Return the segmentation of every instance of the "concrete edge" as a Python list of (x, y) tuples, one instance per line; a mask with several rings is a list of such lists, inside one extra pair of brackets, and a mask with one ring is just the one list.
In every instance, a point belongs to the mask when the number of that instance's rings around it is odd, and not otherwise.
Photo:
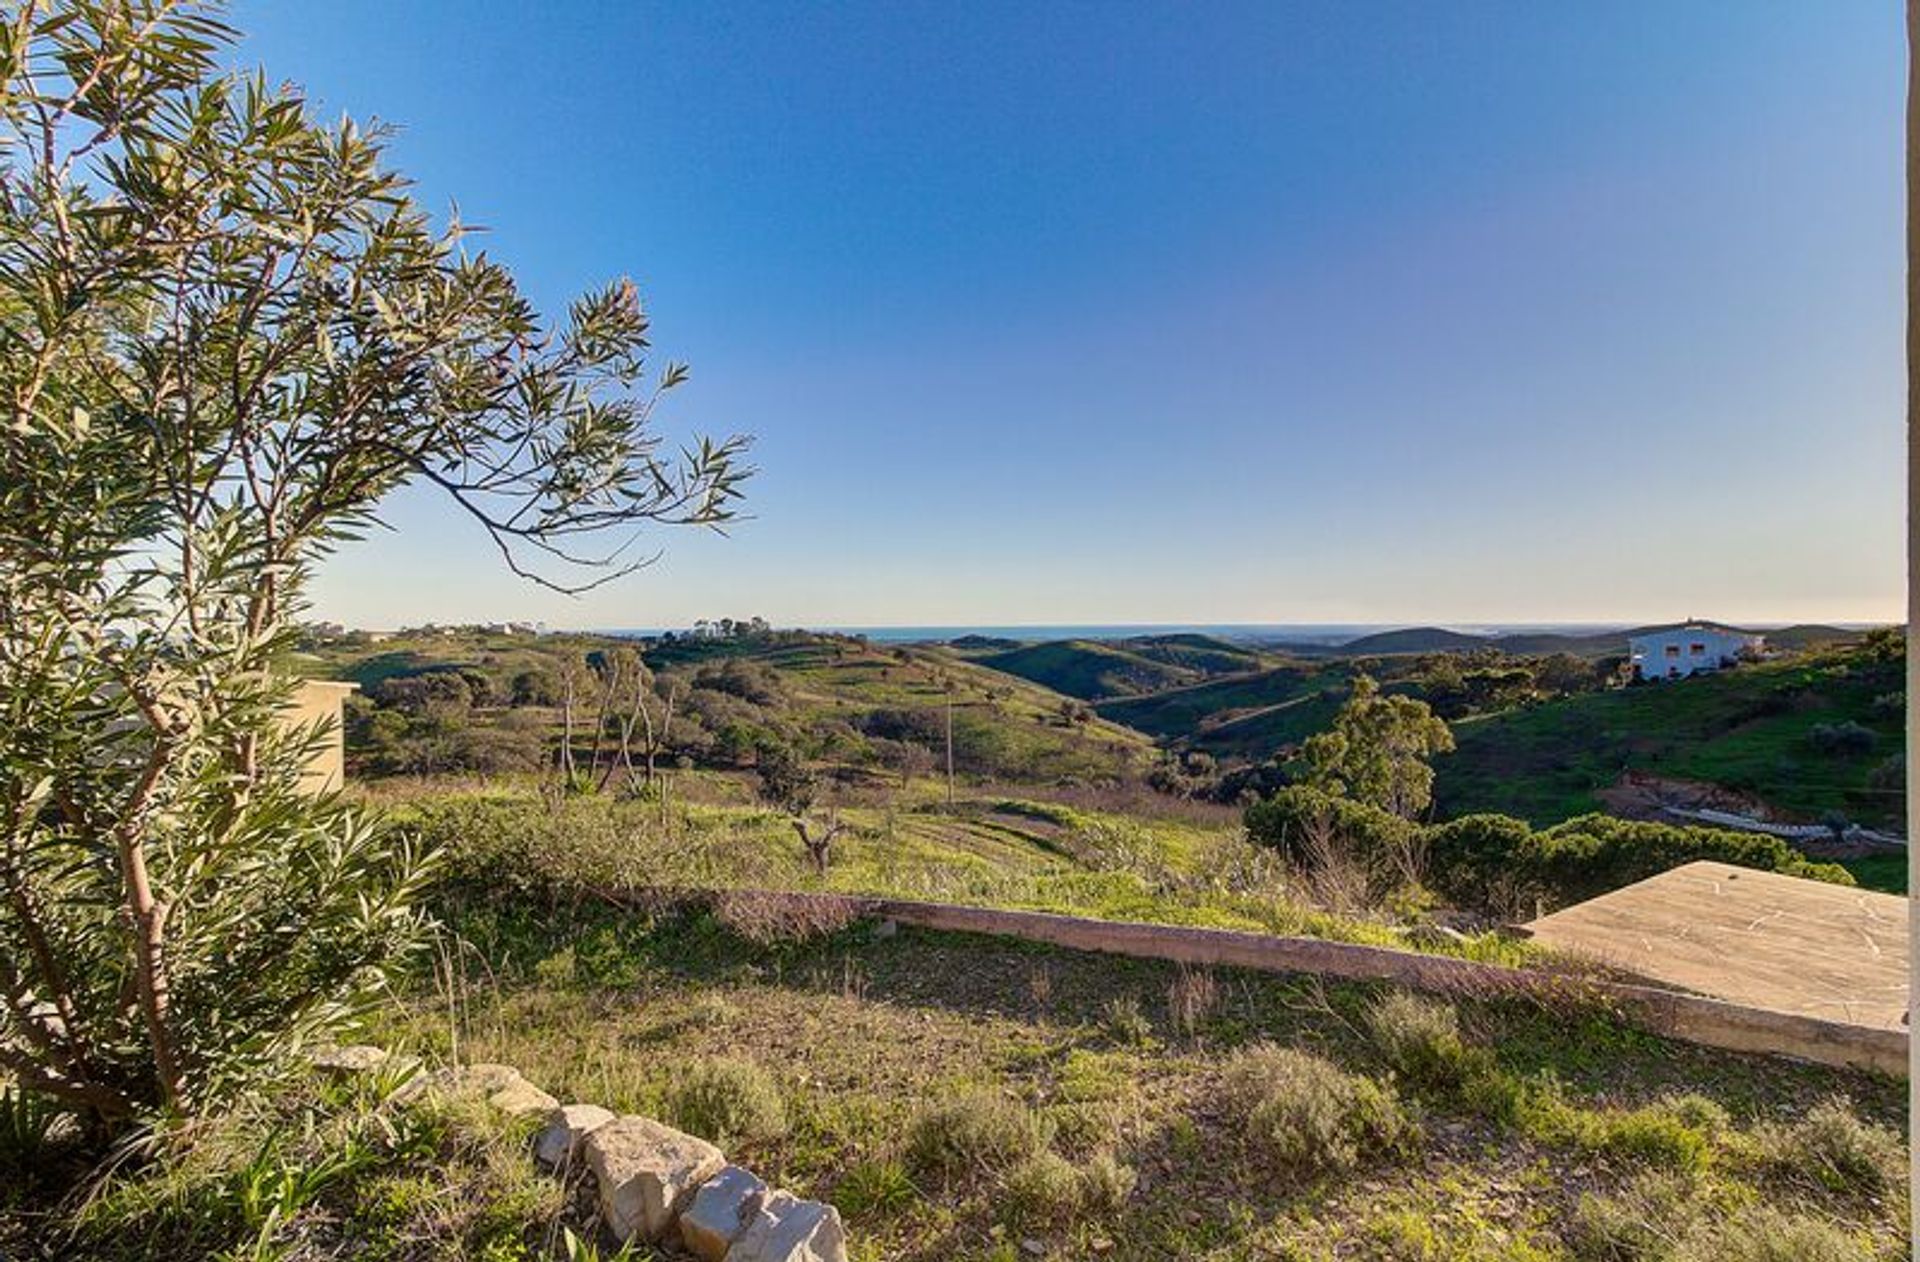
[(606, 892), (613, 901), (704, 900), (733, 892), (825, 904), (856, 916), (878, 917), (921, 928), (1013, 938), (1077, 950), (1178, 963), (1392, 982), (1415, 989), (1446, 994), (1509, 994), (1595, 1001), (1612, 1005), (1622, 1016), (1654, 1034), (1736, 1052), (1776, 1055), (1834, 1067), (1871, 1070), (1898, 1077), (1908, 1076), (1908, 1033), (1758, 1008), (1657, 987), (1552, 974), (1386, 947), (1230, 930), (1095, 919), (1057, 914), (862, 896), (791, 891), (685, 888)]

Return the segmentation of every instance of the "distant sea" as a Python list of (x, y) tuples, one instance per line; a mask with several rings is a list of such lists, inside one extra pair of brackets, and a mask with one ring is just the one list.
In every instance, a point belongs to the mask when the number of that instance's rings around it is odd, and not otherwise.
[[(864, 636), (871, 641), (893, 643), (946, 642), (970, 636), (1026, 641), (1070, 639), (1119, 640), (1140, 636), (1197, 633), (1233, 642), (1252, 644), (1280, 643), (1337, 646), (1364, 636), (1419, 625), (1407, 623), (1356, 624), (1173, 624), (1034, 624), (888, 626), (826, 626), (807, 629)], [(1445, 624), (1447, 629), (1471, 634), (1498, 635), (1518, 633), (1591, 634), (1628, 628), (1628, 623), (1574, 624)], [(659, 635), (659, 629), (614, 629), (607, 634), (638, 637)]]

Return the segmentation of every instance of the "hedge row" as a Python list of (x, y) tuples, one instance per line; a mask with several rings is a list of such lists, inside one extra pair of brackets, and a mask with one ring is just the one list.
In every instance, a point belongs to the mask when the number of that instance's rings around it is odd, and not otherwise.
[(1313, 862), (1317, 849), (1306, 842), (1316, 828), (1332, 838), (1335, 852), (1389, 882), (1404, 870), (1409, 853), (1424, 862), (1426, 885), (1455, 905), (1502, 916), (1548, 911), (1593, 897), (1695, 860), (1710, 860), (1846, 885), (1855, 883), (1840, 865), (1815, 862), (1779, 838), (1712, 828), (1626, 820), (1594, 813), (1538, 831), (1522, 820), (1498, 814), (1473, 815), (1436, 825), (1420, 825), (1367, 805), (1304, 787), (1289, 787), (1246, 810), (1245, 823), (1250, 837), (1305, 865)]

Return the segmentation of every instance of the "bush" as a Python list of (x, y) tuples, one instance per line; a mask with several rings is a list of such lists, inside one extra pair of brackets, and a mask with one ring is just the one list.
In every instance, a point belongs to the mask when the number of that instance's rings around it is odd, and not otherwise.
[(1760, 1128), (1757, 1135), (1764, 1165), (1778, 1177), (1838, 1193), (1860, 1196), (1885, 1196), (1906, 1185), (1909, 1158), (1899, 1133), (1860, 1118), (1845, 1097), (1832, 1097), (1815, 1106), (1801, 1120), (1786, 1126), (1773, 1125)]
[(1223, 1103), (1239, 1121), (1243, 1143), (1278, 1176), (1305, 1175), (1351, 1169), (1368, 1159), (1404, 1155), (1418, 1139), (1418, 1130), (1391, 1089), (1367, 1078), (1349, 1074), (1322, 1058), (1295, 1049), (1264, 1045), (1241, 1051), (1226, 1066), (1222, 1082)]
[(1691, 1179), (1663, 1172), (1648, 1172), (1633, 1179), (1617, 1196), (1583, 1192), (1565, 1233), (1565, 1243), (1579, 1262), (1640, 1262), (1660, 1256), (1677, 1239), (1688, 1233), (1700, 1215), (1697, 1191)]
[(1273, 796), (1248, 808), (1242, 817), (1250, 840), (1278, 851), (1295, 864), (1306, 868), (1312, 859), (1309, 843), (1310, 831), (1323, 827), (1330, 830), (1345, 856), (1370, 873), (1389, 878), (1397, 875), (1399, 860), (1418, 840), (1418, 826), (1385, 810), (1309, 787), (1297, 786), (1280, 789)]
[(1080, 1172), (1083, 1207), (1090, 1213), (1109, 1215), (1118, 1213), (1133, 1193), (1138, 1181), (1137, 1171), (1131, 1166), (1119, 1161), (1110, 1154), (1102, 1153), (1092, 1158)]
[(1006, 1170), (1043, 1150), (1051, 1137), (1049, 1124), (1026, 1105), (993, 1092), (981, 1090), (961, 1094), (923, 1106), (909, 1125), (906, 1155), (911, 1168), (924, 1174), (945, 1175), (981, 1170)]
[(1763, 1204), (1746, 1207), (1716, 1226), (1700, 1228), (1689, 1234), (1672, 1256), (1673, 1262), (1874, 1262), (1874, 1250), (1827, 1221), (1787, 1213)]
[(1461, 1036), (1457, 1012), (1451, 1005), (1416, 996), (1404, 991), (1393, 991), (1379, 998), (1366, 1012), (1366, 1026), (1380, 1055), (1401, 1078), (1420, 1087), (1438, 1091), (1456, 1091), (1473, 1075), (1490, 1067), (1487, 1057), (1467, 1045)]
[(1535, 901), (1551, 908), (1591, 898), (1692, 861), (1709, 860), (1846, 885), (1854, 880), (1840, 865), (1812, 862), (1779, 838), (1703, 827), (1678, 826), (1589, 814), (1536, 833), (1523, 821), (1499, 815), (1472, 815), (1427, 830), (1430, 879), (1435, 888), (1454, 902), (1500, 914), (1527, 911)]
[(1023, 1159), (1006, 1173), (1004, 1190), (1008, 1216), (1014, 1224), (1033, 1227), (1063, 1226), (1077, 1218), (1082, 1207), (1085, 1188), (1080, 1174), (1070, 1162), (1050, 1151), (1041, 1150)]
[(787, 1108), (776, 1083), (764, 1069), (749, 1061), (730, 1059), (695, 1061), (668, 1089), (665, 1107), (677, 1126), (724, 1147), (739, 1142), (752, 1143), (768, 1141), (784, 1135), (788, 1129)]
[(1856, 721), (1849, 720), (1836, 724), (1817, 724), (1809, 730), (1807, 739), (1810, 746), (1819, 753), (1833, 757), (1854, 757), (1870, 752), (1877, 742), (1876, 733)]

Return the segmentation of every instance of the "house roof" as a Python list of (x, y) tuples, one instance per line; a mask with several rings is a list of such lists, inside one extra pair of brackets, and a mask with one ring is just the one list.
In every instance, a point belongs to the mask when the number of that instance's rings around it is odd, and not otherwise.
[(1677, 623), (1637, 628), (1629, 632), (1629, 640), (1669, 633), (1688, 631), (1710, 631), (1751, 638), (1764, 638), (1762, 633), (1708, 620), (1691, 620)]

